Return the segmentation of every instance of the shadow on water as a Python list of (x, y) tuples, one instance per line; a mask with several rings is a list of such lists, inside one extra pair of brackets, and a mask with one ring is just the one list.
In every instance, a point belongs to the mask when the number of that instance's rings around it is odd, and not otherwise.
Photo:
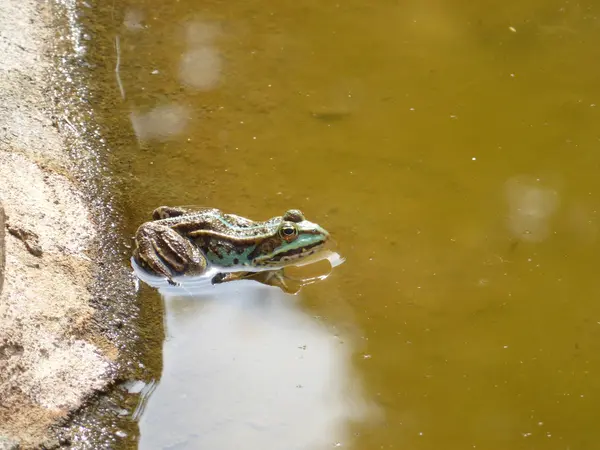
[(347, 440), (348, 421), (366, 419), (368, 408), (351, 363), (352, 337), (334, 334), (326, 324), (310, 316), (299, 307), (300, 298), (251, 281), (239, 281), (219, 286), (205, 295), (179, 297), (171, 295), (164, 296), (166, 338), (163, 347), (163, 370), (160, 381), (147, 401), (140, 419), (140, 449), (216, 449), (239, 448), (242, 442), (245, 449), (322, 449), (340, 446)]

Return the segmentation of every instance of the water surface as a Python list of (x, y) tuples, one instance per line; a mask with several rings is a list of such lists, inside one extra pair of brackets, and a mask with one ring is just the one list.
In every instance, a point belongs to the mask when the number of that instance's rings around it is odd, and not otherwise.
[[(551, 1), (447, 3), (434, 1), (380, 2), (218, 2), (130, 0), (86, 9), (99, 26), (91, 36), (91, 53), (101, 85), (95, 102), (113, 145), (113, 164), (120, 177), (129, 235), (159, 204), (212, 206), (260, 220), (297, 208), (332, 232), (347, 262), (323, 282), (305, 288), (297, 299), (269, 300), (269, 310), (253, 309), (253, 302), (166, 304), (166, 308), (193, 308), (189, 317), (167, 314), (167, 323), (194, 319), (194, 339), (177, 341), (182, 354), (155, 337), (148, 341), (156, 351), (164, 350), (163, 394), (148, 400), (168, 412), (149, 429), (141, 418), (141, 442), (172, 429), (182, 448), (204, 448), (187, 434), (176, 432), (183, 417), (198, 424), (199, 437), (211, 432), (218, 448), (234, 448), (228, 426), (216, 427), (218, 419), (239, 428), (258, 420), (265, 438), (275, 439), (280, 431), (272, 415), (280, 406), (273, 402), (260, 419), (248, 408), (276, 395), (271, 358), (282, 356), (282, 366), (275, 379), (285, 384), (283, 399), (298, 393), (289, 370), (299, 349), (291, 349), (292, 317), (319, 343), (331, 326), (354, 336), (346, 356), (318, 354), (321, 370), (347, 360), (341, 379), (360, 384), (362, 401), (374, 406), (379, 413), (346, 420), (343, 447), (361, 449), (594, 449), (600, 439), (596, 421), (599, 412), (600, 318), (598, 267), (599, 143), (600, 66), (598, 4)], [(279, 449), (303, 443), (297, 432), (311, 433), (311, 421), (329, 409), (313, 402), (314, 417), (280, 416), (289, 431)], [(229, 345), (245, 336), (226, 314), (268, 321), (267, 327), (243, 345)], [(191, 402), (172, 411), (170, 385), (186, 387)], [(264, 380), (266, 388), (245, 396), (234, 383), (237, 375), (244, 382)], [(218, 410), (224, 399), (204, 394), (231, 387), (232, 406)], [(141, 304), (160, 312), (160, 298), (146, 290)], [(261, 339), (278, 335), (288, 348), (263, 345)], [(236, 366), (216, 363), (235, 354), (248, 358)], [(221, 350), (211, 355), (195, 339)], [(178, 373), (165, 372), (176, 357)], [(265, 448), (254, 440), (248, 448)]]
[(334, 447), (347, 438), (347, 422), (364, 418), (372, 407), (363, 399), (361, 389), (351, 366), (352, 336), (343, 337), (335, 330), (301, 311), (296, 297), (283, 295), (278, 289), (262, 287), (255, 282), (243, 281), (217, 287), (209, 296), (165, 297), (166, 329), (167, 334), (163, 348), (164, 366), (160, 382), (148, 400), (140, 418), (140, 449), (173, 448), (238, 448), (242, 443), (245, 448), (268, 449), (288, 448), (295, 449)]

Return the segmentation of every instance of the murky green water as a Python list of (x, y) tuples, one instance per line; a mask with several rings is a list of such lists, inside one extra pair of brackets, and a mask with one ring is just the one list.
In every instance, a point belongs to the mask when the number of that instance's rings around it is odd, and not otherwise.
[[(262, 220), (296, 207), (331, 231), (347, 261), (327, 281), (307, 287), (296, 302), (284, 297), (277, 308), (292, 308), (283, 319), (271, 310), (263, 338), (285, 342), (289, 347), (275, 349), (258, 339), (244, 346), (233, 325), (214, 326), (223, 315), (202, 315), (177, 350), (165, 340), (164, 379), (175, 369), (176, 383), (150, 401), (159, 412), (162, 398), (171, 410), (145, 430), (142, 416), (141, 439), (144, 448), (218, 448), (238, 424), (248, 424), (262, 440), (251, 448), (294, 448), (302, 443), (298, 431), (330, 433), (322, 445), (361, 449), (595, 449), (600, 439), (596, 418), (600, 412), (600, 285), (597, 280), (600, 143), (600, 46), (599, 4), (549, 1), (452, 3), (428, 1), (386, 2), (219, 2), (130, 0), (85, 10), (97, 28), (91, 33), (90, 52), (101, 87), (95, 103), (113, 146), (113, 163), (121, 178), (123, 207), (130, 235), (158, 204), (199, 204)], [(274, 368), (291, 366), (305, 340), (324, 350), (336, 336), (346, 338), (343, 352), (314, 353), (316, 381), (320, 373), (328, 379), (304, 399), (302, 414), (283, 414), (298, 407), (297, 382), (283, 369), (276, 381), (268, 376)], [(162, 347), (162, 300), (145, 288), (141, 302), (156, 331), (148, 333), (149, 355)], [(351, 405), (369, 405), (358, 414), (340, 413), (338, 384), (356, 386), (361, 396)], [(222, 366), (223, 377), (191, 369), (214, 365), (243, 354), (248, 361)], [(260, 396), (218, 396), (237, 380)], [(335, 406), (335, 418), (343, 417), (343, 430), (329, 431), (326, 403)], [(194, 337), (214, 342), (214, 353), (194, 352)], [(287, 339), (291, 317), (298, 317), (306, 334)], [(175, 434), (168, 445), (145, 439), (147, 433), (162, 434)], [(173, 342), (183, 333), (175, 313), (166, 318), (173, 328)], [(168, 403), (178, 395), (193, 397), (194, 402)], [(215, 438), (211, 445), (201, 440), (206, 434)], [(330, 369), (339, 360), (343, 370)]]

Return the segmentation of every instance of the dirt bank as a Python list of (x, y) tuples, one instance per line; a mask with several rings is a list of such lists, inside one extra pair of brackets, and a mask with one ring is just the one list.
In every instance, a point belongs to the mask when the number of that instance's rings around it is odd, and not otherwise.
[[(101, 333), (94, 295), (98, 269), (96, 264), (102, 233), (86, 199), (85, 188), (74, 175), (82, 161), (74, 161), (68, 150), (68, 145), (53, 114), (48, 74), (55, 70), (46, 44), (55, 39), (55, 33), (49, 26), (51, 5), (37, 0), (3, 0), (0, 4), (0, 85), (2, 100), (0, 106), (0, 198), (6, 214), (5, 245), (6, 260), (3, 286), (0, 298), (0, 449), (26, 448), (52, 447), (59, 444), (50, 428), (78, 407), (94, 392), (105, 387), (113, 375), (114, 362), (119, 354), (115, 344)], [(107, 334), (107, 326), (102, 324), (103, 334)]]

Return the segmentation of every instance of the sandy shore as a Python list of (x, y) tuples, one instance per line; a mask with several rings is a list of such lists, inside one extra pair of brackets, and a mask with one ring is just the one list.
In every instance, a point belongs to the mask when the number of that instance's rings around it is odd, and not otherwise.
[(97, 331), (94, 309), (91, 304), (99, 233), (83, 194), (83, 189), (70, 174), (75, 162), (70, 159), (65, 140), (52, 116), (47, 79), (53, 68), (44, 43), (54, 40), (54, 33), (49, 27), (49, 4), (35, 0), (3, 0), (0, 4), (0, 85), (2, 92), (0, 108), (0, 198), (6, 214), (5, 239), (6, 266), (0, 301), (0, 449), (53, 447), (59, 444), (51, 427), (79, 407), (94, 392), (105, 387), (110, 380), (112, 364), (118, 354), (117, 349)]

